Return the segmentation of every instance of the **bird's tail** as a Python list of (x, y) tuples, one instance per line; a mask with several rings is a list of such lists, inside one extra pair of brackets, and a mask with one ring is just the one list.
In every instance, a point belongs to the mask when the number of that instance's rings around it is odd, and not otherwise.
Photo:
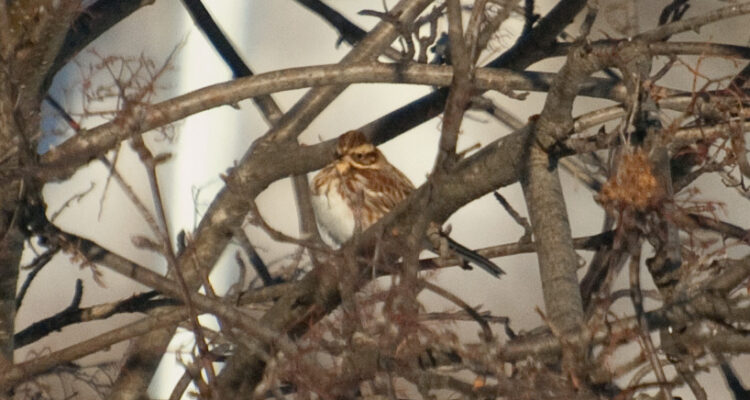
[(483, 269), (497, 278), (506, 273), (503, 270), (490, 260), (474, 251), (462, 245), (449, 237), (444, 236), (448, 243), (448, 247), (465, 261), (473, 264)]

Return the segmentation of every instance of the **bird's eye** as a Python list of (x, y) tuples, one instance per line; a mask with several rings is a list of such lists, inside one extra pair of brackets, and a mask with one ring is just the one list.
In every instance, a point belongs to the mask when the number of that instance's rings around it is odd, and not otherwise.
[(367, 165), (372, 164), (375, 160), (375, 154), (370, 152), (371, 153), (353, 153), (352, 156), (353, 160), (358, 163), (363, 165)]

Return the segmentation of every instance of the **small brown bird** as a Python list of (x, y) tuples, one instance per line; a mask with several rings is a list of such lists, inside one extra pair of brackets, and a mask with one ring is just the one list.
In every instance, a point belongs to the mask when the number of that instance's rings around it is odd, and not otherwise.
[[(384, 155), (359, 131), (350, 131), (339, 137), (336, 151), (337, 157), (333, 162), (322, 169), (314, 178), (312, 184), (313, 204), (319, 225), (332, 240), (338, 244), (344, 243), (352, 237), (354, 233), (363, 231), (376, 222), (402, 201), (414, 190), (414, 186), (406, 176), (387, 161)], [(498, 277), (505, 273), (498, 266), (480, 255), (448, 238), (449, 248), (467, 261), (474, 263), (494, 276)]]

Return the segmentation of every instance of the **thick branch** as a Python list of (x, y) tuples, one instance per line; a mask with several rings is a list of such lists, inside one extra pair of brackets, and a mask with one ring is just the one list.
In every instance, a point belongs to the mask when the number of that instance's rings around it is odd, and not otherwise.
[[(212, 85), (172, 99), (138, 110), (92, 129), (83, 131), (42, 156), (41, 164), (42, 170), (37, 172), (37, 177), (45, 181), (67, 179), (81, 166), (114, 148), (121, 142), (134, 135), (172, 123), (194, 114), (224, 105), (235, 105), (242, 100), (275, 92), (306, 87), (340, 84), (385, 82), (390, 83), (414, 83), (427, 85), (446, 86), (450, 85), (453, 73), (451, 67), (412, 64), (407, 66), (383, 64), (369, 65), (304, 67), (272, 72)], [(547, 90), (554, 74), (532, 73), (517, 74), (509, 71), (489, 69), (478, 69), (475, 73), (474, 85), (481, 90), (534, 90), (543, 91)], [(618, 98), (618, 91), (624, 100), (624, 92), (609, 80), (591, 78), (581, 89), (584, 95)], [(5, 178), (27, 175), (22, 171), (11, 171)]]
[(554, 328), (564, 332), (569, 332), (579, 329), (583, 320), (583, 306), (576, 273), (577, 269), (578, 257), (574, 249), (570, 227), (558, 172), (555, 163), (546, 152), (534, 143), (533, 138), (545, 133), (537, 129), (536, 136), (532, 136), (530, 146), (527, 152), (526, 172), (522, 184), (528, 208), (533, 233), (536, 243), (546, 314)]

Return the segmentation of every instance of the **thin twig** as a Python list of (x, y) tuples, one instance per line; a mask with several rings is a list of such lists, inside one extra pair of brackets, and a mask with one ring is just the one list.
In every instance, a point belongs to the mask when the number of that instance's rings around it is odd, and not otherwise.
[(482, 330), (482, 339), (487, 342), (491, 342), (493, 339), (493, 334), (491, 328), (488, 323), (478, 312), (459, 297), (443, 288), (425, 281), (419, 283), (425, 288), (457, 305), (462, 309), (478, 323)]
[(508, 213), (524, 230), (524, 234), (518, 241), (522, 243), (531, 241), (532, 234), (532, 230), (530, 225), (527, 219), (521, 216), (503, 196), (497, 191), (493, 192), (496, 199), (503, 207)]
[[(137, 136), (133, 138), (132, 144), (146, 170), (156, 212), (156, 221), (160, 224), (156, 233), (161, 242), (161, 253), (166, 258), (170, 269), (175, 275), (183, 293), (182, 299), (187, 307), (193, 332), (198, 350), (199, 359), (208, 379), (208, 385), (214, 385), (216, 381), (216, 375), (213, 365), (213, 360), (209, 358), (210, 352), (203, 328), (198, 319), (198, 314), (189, 295), (191, 290), (185, 277), (173, 247), (171, 238), (168, 229), (168, 223), (156, 169), (159, 164), (168, 158), (162, 157), (154, 157), (143, 141), (142, 136)], [(212, 294), (210, 284), (205, 281), (204, 287), (207, 293)], [(208, 393), (202, 393), (205, 397)]]
[(744, 3), (742, 4), (734, 4), (730, 6), (714, 10), (692, 18), (685, 19), (660, 26), (650, 31), (645, 32), (637, 36), (638, 39), (653, 42), (664, 40), (675, 34), (691, 30), (695, 30), (704, 25), (730, 18), (741, 16), (750, 12), (750, 3)]
[(21, 268), (24, 269), (31, 269), (20, 288), (16, 297), (16, 309), (20, 308), (27, 291), (35, 277), (52, 259), (60, 250), (60, 248), (56, 246), (52, 246), (43, 253), (35, 258), (29, 266)]
[(667, 382), (668, 382), (649, 332), (648, 322), (644, 315), (643, 298), (641, 290), (640, 275), (640, 256), (641, 248), (639, 243), (632, 243), (629, 250), (631, 259), (629, 266), (630, 288), (630, 295), (635, 311), (636, 319), (640, 328), (639, 336), (644, 348), (645, 354), (649, 361), (652, 369), (660, 385), (660, 389), (663, 400), (672, 399)]

